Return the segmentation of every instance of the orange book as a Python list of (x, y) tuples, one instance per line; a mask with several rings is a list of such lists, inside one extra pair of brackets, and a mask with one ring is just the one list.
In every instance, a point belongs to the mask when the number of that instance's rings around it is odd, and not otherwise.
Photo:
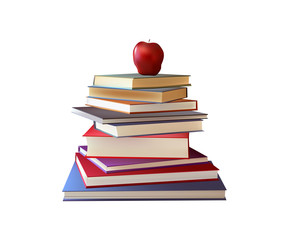
[(120, 100), (116, 100), (97, 98), (87, 97), (86, 105), (88, 106), (120, 112), (131, 114), (134, 113), (147, 113), (158, 112), (181, 111), (188, 111), (197, 110), (198, 108), (197, 100), (181, 99), (169, 102), (163, 103), (154, 103), (134, 101)]
[(105, 88), (103, 87), (89, 86), (89, 97), (99, 98), (104, 99), (136, 101), (159, 103), (168, 102), (187, 97), (187, 88), (185, 87), (163, 88), (141, 89), (130, 90), (130, 89)]

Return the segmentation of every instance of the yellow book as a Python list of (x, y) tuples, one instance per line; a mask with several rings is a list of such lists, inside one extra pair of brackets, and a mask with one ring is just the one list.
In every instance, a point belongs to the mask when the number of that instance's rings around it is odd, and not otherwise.
[(129, 90), (125, 89), (106, 88), (91, 86), (89, 86), (89, 97), (102, 98), (106, 99), (129, 100), (135, 101), (152, 102), (157, 102), (161, 103), (163, 102), (167, 102), (187, 97), (187, 88), (183, 87), (173, 88), (166, 88), (144, 89)]

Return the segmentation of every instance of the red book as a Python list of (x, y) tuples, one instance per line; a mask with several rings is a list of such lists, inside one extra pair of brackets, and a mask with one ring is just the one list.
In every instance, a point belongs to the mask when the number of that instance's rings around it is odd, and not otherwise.
[(177, 182), (194, 181), (213, 180), (217, 180), (218, 176), (217, 174), (219, 169), (217, 168), (210, 162), (199, 164), (194, 164), (182, 166), (168, 167), (129, 171), (112, 173), (105, 173), (98, 167), (93, 163), (79, 153), (76, 153), (76, 163), (80, 172), (86, 187), (99, 187), (112, 186), (135, 185), (144, 184), (167, 183)]
[[(188, 132), (183, 132), (185, 133), (176, 133), (166, 134), (148, 135), (144, 136), (130, 137), (133, 138), (188, 138), (189, 134)], [(109, 137), (113, 138), (114, 137), (110, 135), (101, 131), (100, 131), (94, 127), (94, 125), (82, 136), (89, 137)]]
[(157, 158), (189, 158), (189, 134), (188, 132), (172, 134), (166, 134), (143, 136), (132, 137), (116, 138), (111, 136), (96, 129), (93, 126), (82, 136), (86, 137), (88, 146), (87, 153), (87, 157), (120, 157)]

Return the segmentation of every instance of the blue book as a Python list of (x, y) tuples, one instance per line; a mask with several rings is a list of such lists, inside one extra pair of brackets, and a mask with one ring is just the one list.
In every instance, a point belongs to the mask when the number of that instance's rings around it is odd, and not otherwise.
[(115, 137), (143, 136), (157, 134), (179, 133), (184, 132), (193, 132), (202, 131), (202, 119), (192, 119), (190, 120), (180, 120), (164, 121), (142, 122), (115, 123), (111, 123), (103, 124), (98, 122), (94, 122), (95, 128), (103, 132)]
[(172, 183), (152, 184), (144, 185), (122, 186), (108, 187), (86, 188), (76, 164), (75, 162), (63, 189), (64, 195), (64, 201), (75, 201), (88, 200), (92, 201), (99, 200), (225, 200), (225, 192), (226, 188), (219, 176), (218, 180), (190, 182)]

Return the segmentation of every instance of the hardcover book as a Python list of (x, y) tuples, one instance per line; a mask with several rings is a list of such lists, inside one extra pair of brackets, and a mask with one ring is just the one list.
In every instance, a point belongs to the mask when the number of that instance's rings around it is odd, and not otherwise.
[(106, 123), (114, 123), (137, 122), (163, 121), (176, 120), (199, 119), (207, 119), (207, 114), (195, 111), (180, 111), (168, 112), (146, 113), (129, 114), (125, 113), (112, 111), (98, 108), (94, 107), (73, 107), (72, 112), (78, 115), (86, 118), (90, 120), (105, 124)]
[(82, 179), (79, 171), (75, 163), (74, 163), (63, 189), (64, 195), (64, 201), (72, 201), (89, 200), (93, 201), (102, 200), (225, 200), (225, 193), (226, 189), (220, 177), (216, 180), (206, 181), (182, 182), (141, 185), (121, 186), (108, 187), (86, 188)]
[(86, 187), (93, 187), (123, 185), (143, 184), (160, 183), (171, 182), (203, 180), (217, 179), (217, 175), (218, 169), (210, 162), (199, 164), (192, 164), (183, 166), (167, 167), (157, 168), (142, 170), (124, 171), (126, 172), (106, 173), (101, 170), (101, 169), (79, 153), (76, 153), (76, 162)]
[(154, 135), (135, 137), (115, 138), (108, 134), (102, 132), (96, 129), (92, 126), (83, 136), (86, 137), (88, 146), (87, 153), (87, 157), (126, 157), (149, 158), (189, 158), (189, 134), (187, 133), (170, 134)]
[(190, 111), (197, 110), (198, 106), (197, 105), (197, 100), (182, 99), (169, 102), (165, 103), (151, 103), (134, 101), (118, 100), (103, 99), (97, 98), (93, 98), (87, 97), (86, 105), (89, 106), (101, 108), (114, 111), (122, 112), (130, 114), (135, 113), (161, 112), (180, 111)]
[(154, 76), (148, 75), (143, 75), (135, 73), (131, 74), (124, 74), (102, 75), (94, 75), (94, 81), (93, 85), (99, 87), (116, 88), (131, 89), (152, 88), (174, 87), (177, 86), (190, 86), (189, 81), (189, 75), (162, 74), (158, 74)]
[(173, 121), (162, 121), (146, 122), (124, 123), (115, 123), (105, 124), (94, 122), (96, 128), (115, 137), (141, 136), (147, 135), (158, 134), (176, 133), (185, 132), (189, 132), (202, 131), (202, 120), (175, 120)]
[(166, 88), (146, 89), (142, 89), (130, 90), (124, 89), (108, 88), (104, 88), (92, 86), (89, 86), (89, 97), (112, 99), (124, 100), (128, 100), (148, 102), (159, 102), (159, 103), (171, 101), (187, 97), (187, 88), (182, 87), (174, 88)]
[[(107, 173), (123, 171), (136, 170), (141, 170), (151, 168), (164, 167), (173, 166), (186, 165), (194, 163), (199, 163), (208, 162), (208, 157), (195, 150), (189, 147), (189, 158), (179, 158), (175, 159), (171, 158), (135, 158), (113, 157), (88, 157), (87, 159), (95, 164), (105, 172)], [(87, 156), (87, 146), (79, 146), (78, 150), (83, 156)]]

